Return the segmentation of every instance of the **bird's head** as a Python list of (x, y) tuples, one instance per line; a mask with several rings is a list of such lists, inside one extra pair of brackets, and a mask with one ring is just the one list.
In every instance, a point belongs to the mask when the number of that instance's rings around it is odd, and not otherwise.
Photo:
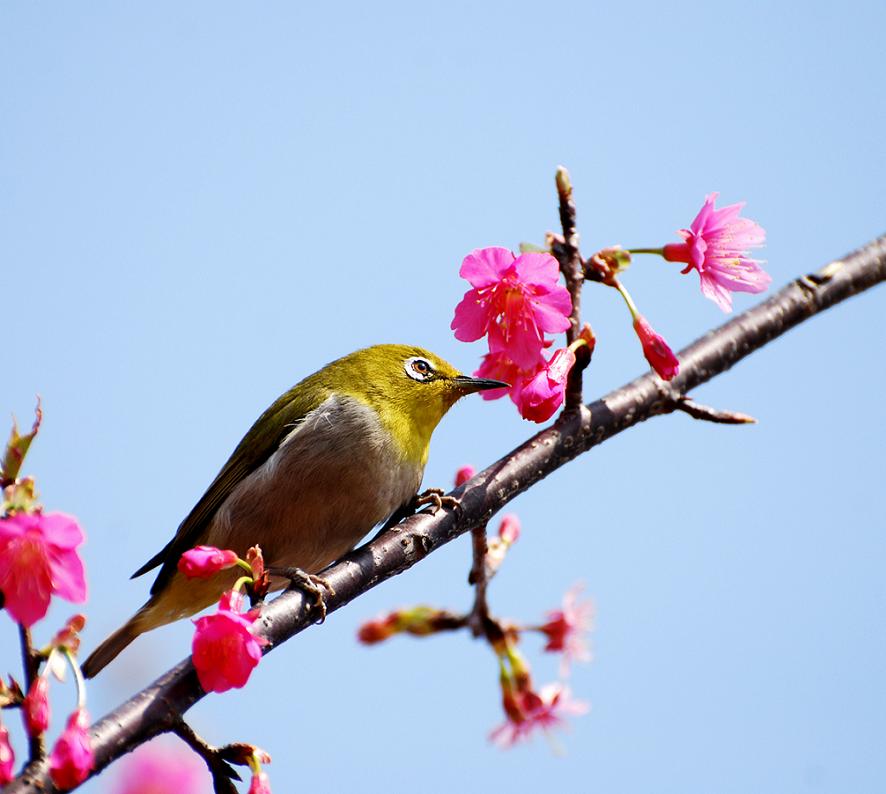
[(463, 396), (479, 391), (503, 387), (508, 385), (498, 381), (467, 376), (438, 356), (422, 348), (405, 345), (378, 345), (357, 351), (335, 362), (327, 368), (329, 386), (336, 391), (356, 398), (376, 411), (384, 428), (391, 433), (408, 458), (424, 465), (431, 436), (438, 423), (453, 404)]

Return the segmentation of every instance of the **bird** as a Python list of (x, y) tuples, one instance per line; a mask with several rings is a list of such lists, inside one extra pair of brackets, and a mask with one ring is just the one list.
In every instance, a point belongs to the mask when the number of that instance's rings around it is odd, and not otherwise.
[[(244, 558), (249, 548), (258, 545), (269, 570), (296, 570), (311, 578), (356, 546), (371, 529), (414, 505), (427, 460), (431, 435), (442, 418), (461, 397), (475, 392), (507, 387), (502, 381), (467, 376), (429, 350), (410, 345), (384, 344), (364, 348), (331, 362), (284, 393), (255, 421), (195, 506), (180, 524), (173, 539), (133, 574), (132, 579), (160, 567), (146, 603), (122, 626), (97, 647), (81, 667), (85, 676), (91, 679), (142, 633), (195, 614), (214, 603), (237, 579), (236, 569), (219, 572), (209, 579), (188, 579), (176, 568), (182, 553), (200, 544), (232, 550)], [(275, 576), (271, 589), (283, 588), (288, 580)]]

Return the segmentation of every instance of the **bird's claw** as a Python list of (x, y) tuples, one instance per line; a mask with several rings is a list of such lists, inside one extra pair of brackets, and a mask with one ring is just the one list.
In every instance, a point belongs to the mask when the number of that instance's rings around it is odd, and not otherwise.
[(430, 512), (432, 516), (442, 508), (446, 507), (455, 509), (461, 506), (460, 500), (454, 496), (445, 495), (444, 489), (438, 488), (429, 488), (415, 497), (414, 506), (416, 512), (427, 505), (431, 505)]
[(326, 579), (317, 575), (308, 573), (297, 567), (287, 567), (276, 569), (269, 569), (270, 573), (288, 579), (290, 583), (289, 589), (297, 589), (314, 599), (310, 607), (319, 613), (318, 623), (323, 623), (327, 615), (326, 597), (324, 591), (330, 596), (335, 596), (335, 590)]

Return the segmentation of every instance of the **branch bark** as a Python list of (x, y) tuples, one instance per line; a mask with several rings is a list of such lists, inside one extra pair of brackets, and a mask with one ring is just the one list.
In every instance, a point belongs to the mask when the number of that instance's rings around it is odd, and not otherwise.
[[(615, 435), (654, 416), (672, 412), (681, 397), (810, 317), (886, 280), (886, 235), (816, 272), (796, 279), (769, 299), (710, 332), (680, 352), (680, 375), (667, 385), (650, 372), (594, 402), (563, 413), (556, 423), (538, 433), (452, 493), (460, 499), (460, 508), (414, 515), (339, 561), (323, 573), (336, 592), (326, 600), (330, 614), (376, 585), (410, 568), (440, 546), (484, 524), (509, 501), (564, 464)], [(190, 660), (186, 659), (96, 723), (92, 729), (97, 774), (114, 760), (159, 733), (173, 730), (183, 713), (204, 696)], [(256, 626), (269, 641), (268, 652), (311, 625), (311, 605), (299, 591), (287, 591), (266, 606)], [(4, 790), (8, 794), (53, 790), (45, 760), (30, 767)]]

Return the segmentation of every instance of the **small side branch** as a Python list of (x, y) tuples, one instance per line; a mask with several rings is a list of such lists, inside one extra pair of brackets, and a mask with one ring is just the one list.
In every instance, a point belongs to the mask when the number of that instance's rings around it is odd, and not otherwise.
[(237, 790), (232, 781), (242, 779), (238, 773), (223, 757), (226, 748), (217, 748), (209, 744), (193, 730), (194, 729), (180, 717), (172, 726), (171, 732), (178, 736), (196, 753), (204, 760), (212, 776), (214, 794), (237, 794)]
[(489, 611), (487, 597), (488, 576), (486, 562), (488, 547), (486, 531), (487, 527), (485, 523), (471, 529), (473, 554), (472, 565), (468, 580), (475, 588), (475, 598), (473, 607), (467, 618), (467, 623), (474, 637), (483, 636), (489, 619)]
[(721, 410), (695, 402), (692, 398), (685, 395), (676, 398), (673, 402), (674, 409), (681, 411), (696, 419), (721, 424), (747, 424), (756, 423), (757, 419), (747, 414), (725, 410)]

